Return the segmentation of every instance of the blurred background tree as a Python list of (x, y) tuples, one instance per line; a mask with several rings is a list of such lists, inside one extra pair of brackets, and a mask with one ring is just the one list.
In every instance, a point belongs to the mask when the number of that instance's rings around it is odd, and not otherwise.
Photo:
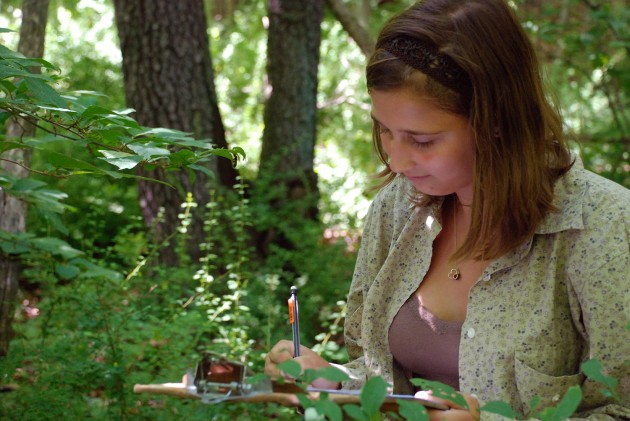
[[(0, 357), (7, 354), (10, 340), (12, 335), (12, 321), (14, 316), (20, 269), (20, 261), (3, 253), (0, 257)], [(17, 51), (28, 57), (41, 58), (44, 52), (46, 28), (48, 15), (48, 0), (24, 0), (22, 8), (22, 21)], [(8, 194), (0, 189), (0, 230), (12, 232), (24, 232), (26, 228), (26, 222), (27, 210), (26, 203)], [(19, 178), (24, 178), (28, 176), (28, 167), (31, 161), (30, 151), (15, 149), (5, 153), (5, 161), (0, 162), (0, 167), (7, 172)], [(29, 119), (13, 117), (6, 122), (6, 133), (7, 139), (11, 139), (34, 136), (36, 131), (35, 125)], [(39, 72), (39, 68), (34, 68), (33, 72)]]

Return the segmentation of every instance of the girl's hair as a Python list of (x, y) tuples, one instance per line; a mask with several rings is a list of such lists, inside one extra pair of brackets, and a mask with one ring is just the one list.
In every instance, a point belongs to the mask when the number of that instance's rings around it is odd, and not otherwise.
[[(548, 212), (557, 211), (552, 202), (554, 182), (572, 166), (573, 161), (564, 136), (560, 114), (548, 101), (545, 95), (537, 59), (529, 40), (510, 7), (502, 0), (423, 0), (390, 20), (380, 32), (375, 49), (367, 66), (367, 90), (411, 89), (443, 110), (468, 117), (473, 134), (475, 146), (474, 189), (471, 227), (468, 235), (455, 257), (469, 256), (480, 259), (496, 258), (517, 247), (534, 234), (536, 228)], [(421, 47), (419, 51), (434, 50), (439, 60), (430, 60), (435, 68), (422, 72), (416, 69), (424, 67), (409, 60), (409, 50), (391, 48), (400, 37)], [(438, 77), (440, 64), (461, 72), (467, 77), (449, 87)], [(385, 178), (384, 186), (396, 177), (389, 168), (376, 126), (373, 132), (376, 151), (387, 167), (378, 175)], [(426, 206), (437, 198), (420, 194), (417, 205)]]

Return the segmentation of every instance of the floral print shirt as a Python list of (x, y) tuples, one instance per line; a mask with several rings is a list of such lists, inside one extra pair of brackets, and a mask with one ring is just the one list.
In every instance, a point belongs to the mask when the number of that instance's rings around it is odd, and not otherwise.
[[(515, 411), (528, 415), (533, 396), (540, 396), (542, 407), (557, 404), (571, 385), (581, 385), (583, 398), (575, 417), (591, 416), (597, 419), (630, 418), (630, 273), (630, 190), (584, 169), (579, 160), (572, 169), (556, 182), (554, 203), (560, 212), (549, 214), (537, 229), (535, 235), (519, 247), (490, 263), (470, 291), (460, 342), (459, 363), (460, 389), (477, 397), (481, 403), (498, 400), (508, 403)], [(412, 389), (401, 368), (396, 366), (388, 346), (388, 331), (394, 317), (407, 299), (419, 286), (430, 265), (433, 241), (441, 229), (439, 218), (441, 202), (425, 208), (412, 205), (409, 196), (412, 186), (404, 177), (400, 176), (377, 194), (366, 219), (361, 247), (348, 297), (348, 311), (345, 323), (345, 339), (350, 362), (340, 367), (352, 377), (343, 388), (359, 389), (368, 377), (379, 375), (389, 382), (394, 393), (412, 393)], [(619, 380), (618, 399), (610, 398), (600, 392), (603, 385), (585, 377), (580, 370), (581, 363), (592, 358), (599, 360), (605, 368), (606, 374)], [(482, 419), (492, 418), (491, 414), (482, 411)]]

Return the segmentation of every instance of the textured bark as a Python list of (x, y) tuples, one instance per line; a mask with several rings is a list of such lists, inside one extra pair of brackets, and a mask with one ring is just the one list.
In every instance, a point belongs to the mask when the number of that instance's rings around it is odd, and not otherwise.
[[(12, 334), (12, 324), (15, 308), (20, 269), (18, 260), (0, 253), (0, 356), (7, 356), (9, 345)], [(49, 0), (24, 0), (22, 7), (22, 21), (18, 46), (18, 51), (28, 57), (40, 58), (43, 56), (45, 41), (45, 32), (48, 14)], [(26, 225), (26, 216), (27, 208), (25, 203), (13, 197), (6, 194), (0, 188), (0, 230), (12, 232), (24, 232)], [(28, 176), (28, 172), (25, 168), (30, 164), (30, 150), (14, 149), (3, 154), (4, 158), (14, 162), (21, 162), (23, 166), (15, 165), (5, 161), (0, 162), (2, 170), (22, 178)], [(7, 138), (18, 138), (35, 135), (35, 127), (26, 120), (22, 119), (11, 119), (7, 126)], [(33, 72), (38, 72), (39, 68), (33, 68)]]
[[(153, 127), (163, 127), (191, 132), (198, 138), (210, 138), (217, 147), (227, 147), (224, 128), (219, 111), (214, 84), (214, 74), (209, 49), (206, 18), (203, 0), (139, 0), (135, 1), (115, 0), (114, 4), (122, 54), (126, 96), (128, 106), (136, 110), (135, 118), (143, 125)], [(142, 175), (167, 181), (178, 186), (176, 190), (155, 182), (139, 181), (139, 199), (145, 222), (154, 226), (157, 240), (161, 241), (175, 231), (185, 193), (191, 192), (199, 205), (198, 210), (202, 210), (209, 199), (208, 178), (199, 172), (193, 181), (185, 171), (167, 175), (163, 170), (145, 171)], [(218, 177), (218, 183), (225, 186), (234, 186), (237, 174), (228, 159), (216, 159), (211, 169)], [(198, 257), (198, 247), (202, 237), (202, 224), (199, 215), (195, 215), (191, 230), (193, 238), (191, 254), (194, 259)], [(176, 266), (177, 260), (173, 248), (169, 246), (162, 250), (161, 262)], [(163, 208), (163, 219), (155, 219)]]
[(267, 68), (269, 80), (272, 90), (265, 108), (263, 142), (261, 153), (261, 167), (265, 168), (272, 167), (276, 173), (285, 173), (297, 170), (306, 174), (312, 173), (314, 164), (314, 148), (316, 136), (316, 116), (317, 72), (319, 61), (319, 54), (321, 23), (323, 16), (323, 1), (316, 0), (301, 2), (286, 0), (270, 0), (269, 7), (268, 63)]
[[(317, 179), (314, 169), (314, 149), (316, 138), (317, 110), (316, 102), (321, 26), (323, 16), (324, 0), (295, 1), (291, 0), (269, 0), (268, 64), (267, 69), (271, 90), (265, 109), (264, 119), (265, 125), (262, 144), (258, 182), (272, 183), (277, 186), (281, 184), (286, 187), (286, 193), (281, 197), (272, 198), (271, 206), (276, 209), (286, 208), (300, 202), (304, 202), (308, 205), (290, 217), (316, 219), (318, 194)], [(279, 242), (274, 238), (267, 236), (265, 242)]]

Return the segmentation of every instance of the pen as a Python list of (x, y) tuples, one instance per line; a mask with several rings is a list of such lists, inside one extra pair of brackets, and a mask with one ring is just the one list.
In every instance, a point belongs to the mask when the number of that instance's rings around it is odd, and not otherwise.
[(292, 286), (290, 290), (291, 294), (288, 301), (289, 317), (290, 322), (292, 326), (293, 334), (294, 353), (294, 357), (300, 356), (300, 349), (299, 326), (299, 316), (297, 294), (297, 286)]

